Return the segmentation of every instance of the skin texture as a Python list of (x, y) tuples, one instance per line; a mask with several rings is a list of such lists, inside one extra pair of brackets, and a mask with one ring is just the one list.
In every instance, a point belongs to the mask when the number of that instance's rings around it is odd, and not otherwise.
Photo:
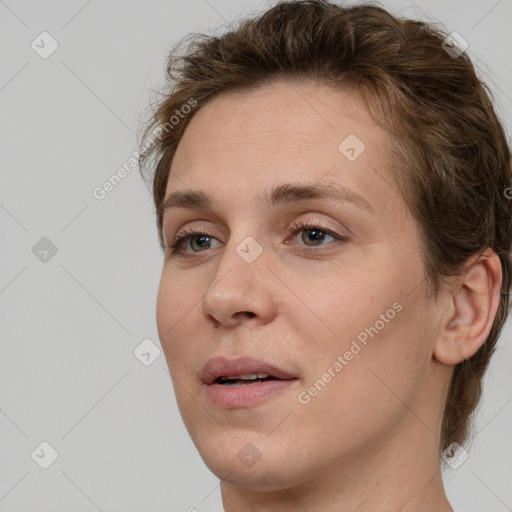
[[(453, 365), (476, 352), (489, 332), (498, 304), (501, 269), (497, 256), (490, 251), (467, 276), (450, 280), (436, 301), (428, 297), (418, 227), (386, 170), (390, 138), (370, 117), (356, 93), (305, 83), (275, 82), (247, 93), (226, 93), (216, 97), (198, 111), (187, 128), (172, 165), (166, 194), (191, 188), (212, 194), (216, 200), (214, 211), (173, 208), (164, 216), (164, 236), (170, 243), (182, 228), (194, 229), (211, 237), (199, 244), (201, 235), (182, 244), (188, 258), (166, 253), (157, 300), (157, 325), (183, 421), (206, 466), (220, 478), (225, 511), (314, 511), (373, 512), (451, 511), (441, 480), (438, 447), (443, 405)], [(246, 355), (271, 362), (299, 377), (292, 387), (253, 406), (235, 409), (220, 409), (207, 400), (199, 375), (206, 361), (220, 354), (230, 358)], [(259, 201), (264, 191), (284, 183), (338, 183), (363, 196), (372, 206), (374, 214), (349, 203), (312, 199), (271, 207)], [(307, 405), (296, 398), (316, 381), (347, 351), (360, 333), (376, 323), (395, 303), (402, 307), (366, 344)], [(288, 229), (298, 220), (311, 221), (346, 238), (341, 242), (326, 234), (317, 241), (306, 229), (294, 235)], [(349, 134), (356, 134), (366, 149), (352, 162), (337, 147)], [(250, 235), (264, 251), (253, 263), (247, 263), (235, 250)], [(252, 467), (245, 466), (236, 454), (250, 441), (262, 456)]]

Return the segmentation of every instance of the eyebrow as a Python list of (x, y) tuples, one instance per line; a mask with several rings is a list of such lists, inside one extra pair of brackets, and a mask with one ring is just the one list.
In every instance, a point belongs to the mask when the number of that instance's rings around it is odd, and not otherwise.
[[(267, 206), (271, 207), (283, 204), (289, 204), (310, 199), (329, 199), (336, 203), (350, 203), (370, 213), (376, 214), (374, 207), (364, 197), (353, 191), (339, 184), (334, 183), (322, 184), (306, 185), (298, 183), (286, 183), (277, 186), (265, 192), (262, 198), (262, 203)], [(171, 193), (164, 201), (162, 207), (162, 214), (174, 208), (183, 208), (197, 210), (213, 211), (215, 202), (214, 198), (205, 192), (198, 190), (182, 190)]]

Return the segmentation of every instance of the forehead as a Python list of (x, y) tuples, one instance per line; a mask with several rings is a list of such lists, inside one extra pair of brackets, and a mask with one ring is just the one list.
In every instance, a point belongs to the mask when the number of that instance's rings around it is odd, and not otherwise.
[(243, 157), (247, 150), (260, 151), (260, 159), (285, 152), (289, 158), (304, 158), (315, 148), (316, 152), (325, 151), (334, 158), (339, 156), (338, 144), (351, 132), (367, 145), (374, 145), (383, 134), (377, 129), (361, 98), (352, 90), (334, 89), (325, 85), (277, 81), (250, 91), (223, 93), (209, 102), (196, 113), (188, 126), (176, 152), (175, 159), (179, 161), (182, 152), (189, 152), (187, 158), (200, 157), (204, 154), (218, 158), (226, 157), (225, 151), (229, 152), (229, 158)]

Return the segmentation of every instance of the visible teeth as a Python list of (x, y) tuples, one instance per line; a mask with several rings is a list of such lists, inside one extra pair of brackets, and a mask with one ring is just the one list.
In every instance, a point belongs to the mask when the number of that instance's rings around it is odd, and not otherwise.
[(227, 377), (223, 377), (232, 380), (236, 380), (234, 379), (244, 380), (248, 380), (261, 379), (269, 377), (269, 375), (267, 374), (260, 373), (256, 374), (248, 374), (237, 376)]
[(268, 374), (265, 374), (260, 373), (256, 374), (247, 374), (236, 377), (233, 378), (237, 378), (241, 380), (249, 380), (260, 379), (268, 377)]

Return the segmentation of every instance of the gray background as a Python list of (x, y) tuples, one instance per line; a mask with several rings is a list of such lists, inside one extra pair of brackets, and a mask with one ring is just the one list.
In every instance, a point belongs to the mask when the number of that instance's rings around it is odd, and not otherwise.
[[(102, 201), (91, 193), (130, 158), (153, 91), (163, 84), (165, 58), (171, 45), (190, 32), (213, 31), (222, 25), (273, 3), (250, 0), (130, 1), (0, 1), (0, 39), (3, 51), (0, 72), (0, 138), (1, 142), (0, 223), (2, 235), (0, 277), (1, 339), (0, 352), (0, 434), (1, 438), (0, 511), (185, 511), (192, 507), (201, 512), (222, 510), (218, 479), (207, 470), (188, 436), (178, 413), (163, 353), (144, 356), (151, 364), (145, 367), (133, 351), (146, 338), (160, 348), (155, 323), (155, 301), (162, 260), (154, 225), (152, 200), (135, 167)], [(504, 512), (512, 509), (512, 442), (510, 434), (512, 419), (512, 331), (508, 322), (485, 380), (483, 403), (477, 412), (477, 435), (465, 464), (444, 474), (448, 496), (458, 512)], [(512, 103), (512, 66), (509, 54), (511, 46), (512, 0), (458, 1), (433, 0), (390, 0), (382, 3), (397, 13), (415, 18), (440, 20), (449, 29), (462, 34), (483, 78), (490, 83), (510, 134)], [(44, 30), (50, 33), (60, 46), (45, 60), (30, 45)], [(39, 444), (45, 440), (59, 453), (56, 461), (45, 470), (38, 465), (51, 453)], [(56, 245), (56, 254), (42, 252), (47, 246), (43, 236)]]

